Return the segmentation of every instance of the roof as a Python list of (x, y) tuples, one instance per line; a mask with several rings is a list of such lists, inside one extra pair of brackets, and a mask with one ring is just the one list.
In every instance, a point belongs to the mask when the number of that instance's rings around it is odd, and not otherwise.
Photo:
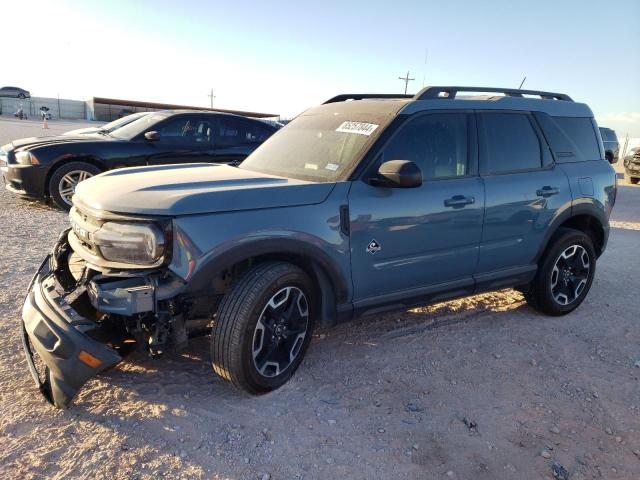
[[(553, 116), (586, 117), (593, 117), (593, 113), (586, 104), (575, 102), (566, 94), (542, 91), (487, 87), (460, 87), (446, 86), (444, 87), (426, 87), (416, 94), (408, 99), (406, 95), (374, 94), (347, 94), (339, 95), (325, 102), (325, 106), (344, 104), (359, 104), (358, 110), (372, 109), (380, 112), (381, 105), (386, 104), (385, 110), (390, 109), (389, 104), (396, 105), (397, 113), (409, 114), (425, 110), (458, 109), (501, 110), (540, 111)], [(461, 92), (472, 92), (480, 95), (457, 95)]]
[(92, 100), (93, 104), (114, 105), (121, 107), (129, 107), (146, 108), (160, 110), (179, 110), (202, 111), (209, 111), (233, 114), (242, 116), (260, 118), (279, 117), (279, 114), (223, 109), (214, 109), (202, 107), (159, 103), (153, 102), (116, 99), (101, 97), (93, 97)]
[[(402, 108), (411, 104), (411, 99), (362, 99), (364, 100), (342, 101), (336, 101), (313, 107), (303, 112), (300, 116), (305, 116), (330, 113), (334, 115), (361, 115), (365, 117), (368, 115), (383, 116), (395, 116)], [(345, 120), (354, 120), (354, 118), (345, 118)]]

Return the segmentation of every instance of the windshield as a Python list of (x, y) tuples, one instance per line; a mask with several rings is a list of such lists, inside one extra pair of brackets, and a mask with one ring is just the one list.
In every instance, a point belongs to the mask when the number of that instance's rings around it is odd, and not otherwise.
[(125, 116), (104, 125), (99, 129), (102, 131), (111, 132), (136, 120), (142, 117), (149, 112), (140, 112), (142, 113), (137, 113)]
[(159, 122), (167, 118), (170, 115), (167, 113), (149, 113), (128, 124), (110, 132), (111, 136), (118, 138), (129, 140), (140, 134)]
[(292, 121), (259, 147), (238, 168), (280, 176), (318, 182), (331, 182), (344, 178), (354, 164), (378, 136), (392, 117), (387, 115), (363, 114), (342, 115), (334, 114), (302, 115)]

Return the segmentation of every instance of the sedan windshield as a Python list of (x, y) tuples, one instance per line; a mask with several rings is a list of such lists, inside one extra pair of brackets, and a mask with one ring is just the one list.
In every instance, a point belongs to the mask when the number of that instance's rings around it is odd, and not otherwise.
[(351, 170), (353, 165), (380, 134), (391, 118), (386, 115), (353, 115), (346, 119), (344, 115), (314, 114), (297, 117), (258, 148), (238, 168), (274, 175), (317, 182), (330, 182), (344, 179)]
[(108, 132), (109, 133), (130, 123), (148, 114), (148, 112), (141, 112), (125, 116), (104, 125), (100, 129), (100, 131)]
[(110, 132), (111, 136), (122, 139), (129, 140), (146, 131), (154, 125), (167, 118), (170, 114), (166, 113), (150, 113), (128, 124)]

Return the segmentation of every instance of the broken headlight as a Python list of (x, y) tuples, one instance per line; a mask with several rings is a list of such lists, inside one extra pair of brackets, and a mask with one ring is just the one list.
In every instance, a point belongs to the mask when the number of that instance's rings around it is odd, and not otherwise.
[(164, 233), (157, 225), (149, 224), (110, 222), (105, 222), (102, 227), (93, 233), (92, 239), (105, 259), (114, 262), (130, 263), (141, 265), (153, 265), (161, 261), (165, 252), (165, 242)]

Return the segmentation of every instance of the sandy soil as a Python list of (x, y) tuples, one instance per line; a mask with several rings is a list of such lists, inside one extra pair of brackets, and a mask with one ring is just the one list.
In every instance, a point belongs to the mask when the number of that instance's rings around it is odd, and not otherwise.
[[(305, 361), (288, 386), (258, 399), (236, 393), (215, 376), (208, 363), (207, 337), (194, 342), (187, 353), (155, 361), (139, 353), (105, 374), (89, 382), (68, 412), (54, 409), (39, 396), (28, 373), (19, 340), (20, 309), (27, 284), (37, 266), (67, 222), (66, 215), (39, 204), (19, 200), (2, 189), (0, 201), (0, 478), (98, 478), (361, 479), (379, 478), (528, 479), (553, 478), (553, 469), (574, 479), (640, 479), (640, 331), (638, 316), (640, 221), (640, 188), (621, 183), (609, 247), (599, 262), (595, 281), (587, 300), (577, 311), (563, 318), (549, 318), (532, 311), (512, 289), (399, 313), (369, 318), (316, 333)], [(0, 120), (0, 144), (13, 138), (42, 133), (38, 125)]]

